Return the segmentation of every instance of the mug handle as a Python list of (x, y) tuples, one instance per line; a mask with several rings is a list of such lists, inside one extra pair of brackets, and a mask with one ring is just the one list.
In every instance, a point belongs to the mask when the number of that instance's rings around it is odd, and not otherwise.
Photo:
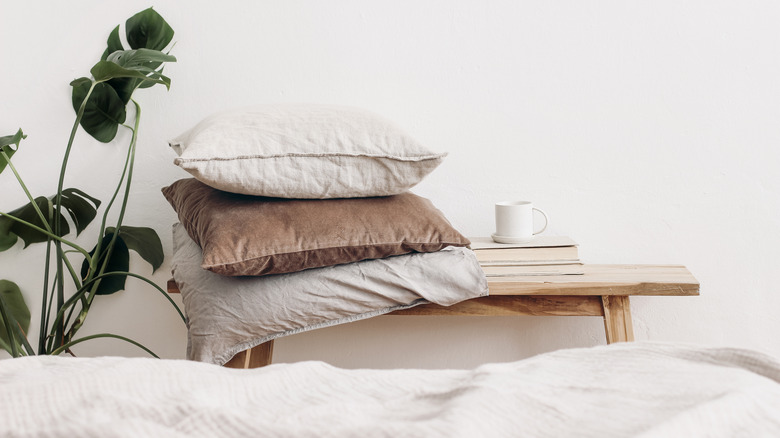
[(533, 207), (532, 209), (539, 212), (540, 213), (544, 216), (545, 222), (545, 223), (541, 230), (538, 231), (533, 233), (534, 235), (539, 234), (546, 230), (549, 221), (548, 217), (545, 212), (540, 209)]

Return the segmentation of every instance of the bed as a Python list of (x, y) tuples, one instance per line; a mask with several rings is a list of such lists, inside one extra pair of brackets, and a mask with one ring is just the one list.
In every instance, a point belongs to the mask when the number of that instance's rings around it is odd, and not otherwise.
[(780, 362), (762, 354), (746, 350), (653, 343), (622, 343), (599, 347), (562, 350), (510, 363), (489, 363), (470, 370), (398, 370), (340, 369), (318, 361), (274, 365), (254, 370), (236, 370), (194, 361), (106, 357), (94, 358), (30, 357), (0, 361), (0, 437), (136, 437), (140, 436), (207, 437), (219, 436), (322, 437), (410, 436), (429, 437), (520, 436), (549, 437), (578, 436), (620, 437), (723, 436), (780, 436)]

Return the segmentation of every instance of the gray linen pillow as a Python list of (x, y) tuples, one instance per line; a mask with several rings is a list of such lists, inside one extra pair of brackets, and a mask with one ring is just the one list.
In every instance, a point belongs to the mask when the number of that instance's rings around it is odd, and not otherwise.
[(446, 306), (488, 294), (487, 281), (473, 252), (465, 248), (449, 247), (434, 253), (418, 253), (315, 269), (295, 273), (260, 277), (226, 277), (203, 270), (200, 266), (202, 251), (179, 223), (173, 226), (174, 254), (172, 260), (173, 275), (180, 289), (188, 322), (188, 337), (187, 358), (222, 365), (238, 352), (282, 336), (367, 318), (429, 302)]
[(181, 179), (163, 189), (163, 193), (178, 214), (179, 219), (190, 235), (203, 249), (203, 268), (219, 274), (231, 276), (255, 276), (293, 272), (313, 268), (417, 252), (435, 252), (447, 246), (466, 246), (471, 242), (453, 228), (441, 212), (428, 200), (408, 192), (386, 197), (314, 200), (298, 200), (249, 196), (224, 192), (212, 188), (194, 179)]
[(402, 193), (416, 184), (441, 163), (446, 154), (433, 152), (424, 147), (388, 120), (361, 109), (326, 105), (269, 105), (212, 115), (168, 143), (179, 156), (173, 162), (201, 181), (215, 188), (229, 192), (270, 197), (317, 199), (380, 196)]

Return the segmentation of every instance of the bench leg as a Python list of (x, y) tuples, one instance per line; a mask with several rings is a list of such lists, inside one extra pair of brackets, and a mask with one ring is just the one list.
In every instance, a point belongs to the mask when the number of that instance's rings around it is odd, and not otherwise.
[(602, 296), (602, 304), (604, 312), (604, 318), (607, 343), (609, 344), (617, 342), (625, 342), (634, 340), (633, 328), (630, 309), (629, 296)]
[(230, 368), (247, 369), (262, 367), (271, 364), (272, 360), (274, 340), (271, 340), (252, 348), (244, 351), (237, 354), (223, 366)]

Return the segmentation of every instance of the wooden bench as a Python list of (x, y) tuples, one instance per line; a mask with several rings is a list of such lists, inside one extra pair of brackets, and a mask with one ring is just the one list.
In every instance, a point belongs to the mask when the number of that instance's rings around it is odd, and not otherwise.
[[(523, 315), (548, 316), (598, 316), (604, 319), (607, 343), (633, 341), (634, 337), (629, 300), (629, 296), (695, 296), (699, 294), (699, 283), (684, 266), (658, 265), (589, 265), (582, 265), (583, 275), (527, 276), (506, 276), (488, 278), (489, 296), (469, 300), (447, 307), (431, 304), (427, 304), (393, 312), (388, 315), (423, 316), (500, 316)], [(273, 352), (273, 340), (237, 354), (224, 366), (234, 368), (254, 368), (271, 364)], [(171, 279), (168, 284), (168, 293), (179, 293), (178, 286)]]

